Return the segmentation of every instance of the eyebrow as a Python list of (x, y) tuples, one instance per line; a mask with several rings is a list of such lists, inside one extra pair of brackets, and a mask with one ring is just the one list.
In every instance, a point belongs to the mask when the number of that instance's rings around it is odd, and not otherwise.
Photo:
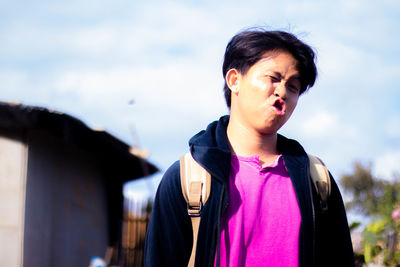
[[(294, 75), (288, 78), (290, 79), (294, 79), (301, 80), (301, 75), (299, 74), (295, 74), (297, 75)], [(276, 75), (280, 78), (284, 77), (283, 76), (280, 72), (273, 71), (272, 73), (275, 75)]]

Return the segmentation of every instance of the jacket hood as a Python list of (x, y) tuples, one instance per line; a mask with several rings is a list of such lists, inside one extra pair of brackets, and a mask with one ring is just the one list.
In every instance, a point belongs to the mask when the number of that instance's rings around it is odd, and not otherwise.
[(211, 174), (222, 181), (226, 181), (228, 176), (229, 178), (231, 150), (227, 135), (227, 128), (229, 120), (229, 116), (227, 115), (222, 117), (217, 121), (210, 123), (206, 129), (193, 136), (189, 141), (190, 150), (193, 157), (197, 162)]

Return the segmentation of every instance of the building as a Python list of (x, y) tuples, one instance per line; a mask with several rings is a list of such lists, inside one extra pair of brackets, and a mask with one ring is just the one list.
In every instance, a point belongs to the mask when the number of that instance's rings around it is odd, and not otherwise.
[(0, 266), (42, 267), (87, 266), (92, 256), (104, 256), (108, 247), (116, 249), (121, 245), (121, 226), (123, 214), (123, 182), (156, 173), (157, 168), (136, 153), (131, 147), (104, 131), (98, 131), (91, 129), (78, 119), (70, 116), (43, 108), (0, 102)]

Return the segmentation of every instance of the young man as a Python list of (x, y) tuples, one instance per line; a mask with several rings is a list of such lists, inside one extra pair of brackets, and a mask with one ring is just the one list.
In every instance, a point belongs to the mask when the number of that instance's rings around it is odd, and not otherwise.
[[(352, 246), (343, 202), (337, 186), (331, 176), (332, 187), (327, 212), (321, 209), (320, 200), (310, 180), (307, 154), (298, 142), (282, 137), (277, 132), (289, 118), (295, 108), (300, 95), (314, 84), (317, 73), (312, 49), (289, 32), (257, 30), (243, 31), (232, 38), (226, 49), (223, 67), (225, 82), (224, 90), (227, 104), (230, 109), (230, 116), (224, 116), (190, 139), (190, 151), (194, 159), (212, 175), (211, 194), (202, 210), (196, 251), (195, 266), (333, 266), (337, 267), (354, 266)], [(175, 162), (166, 172), (158, 189), (147, 234), (145, 253), (145, 266), (187, 266), (192, 248), (192, 230), (191, 221), (187, 213), (187, 205), (182, 195), (180, 180), (179, 162)]]

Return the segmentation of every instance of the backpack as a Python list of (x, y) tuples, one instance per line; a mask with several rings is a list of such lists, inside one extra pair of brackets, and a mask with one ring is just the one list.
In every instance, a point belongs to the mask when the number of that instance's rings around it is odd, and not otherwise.
[[(193, 231), (193, 245), (190, 259), (188, 265), (190, 267), (194, 266), (196, 247), (202, 207), (204, 206), (210, 194), (211, 188), (211, 174), (208, 172), (194, 160), (190, 152), (188, 152), (180, 158), (180, 172), (182, 192), (187, 204), (187, 208), (188, 214), (191, 218)], [(320, 201), (321, 211), (326, 212), (328, 208), (327, 202), (331, 192), (331, 184), (329, 172), (322, 161), (318, 157), (308, 154), (309, 162), (309, 170), (312, 181)]]

